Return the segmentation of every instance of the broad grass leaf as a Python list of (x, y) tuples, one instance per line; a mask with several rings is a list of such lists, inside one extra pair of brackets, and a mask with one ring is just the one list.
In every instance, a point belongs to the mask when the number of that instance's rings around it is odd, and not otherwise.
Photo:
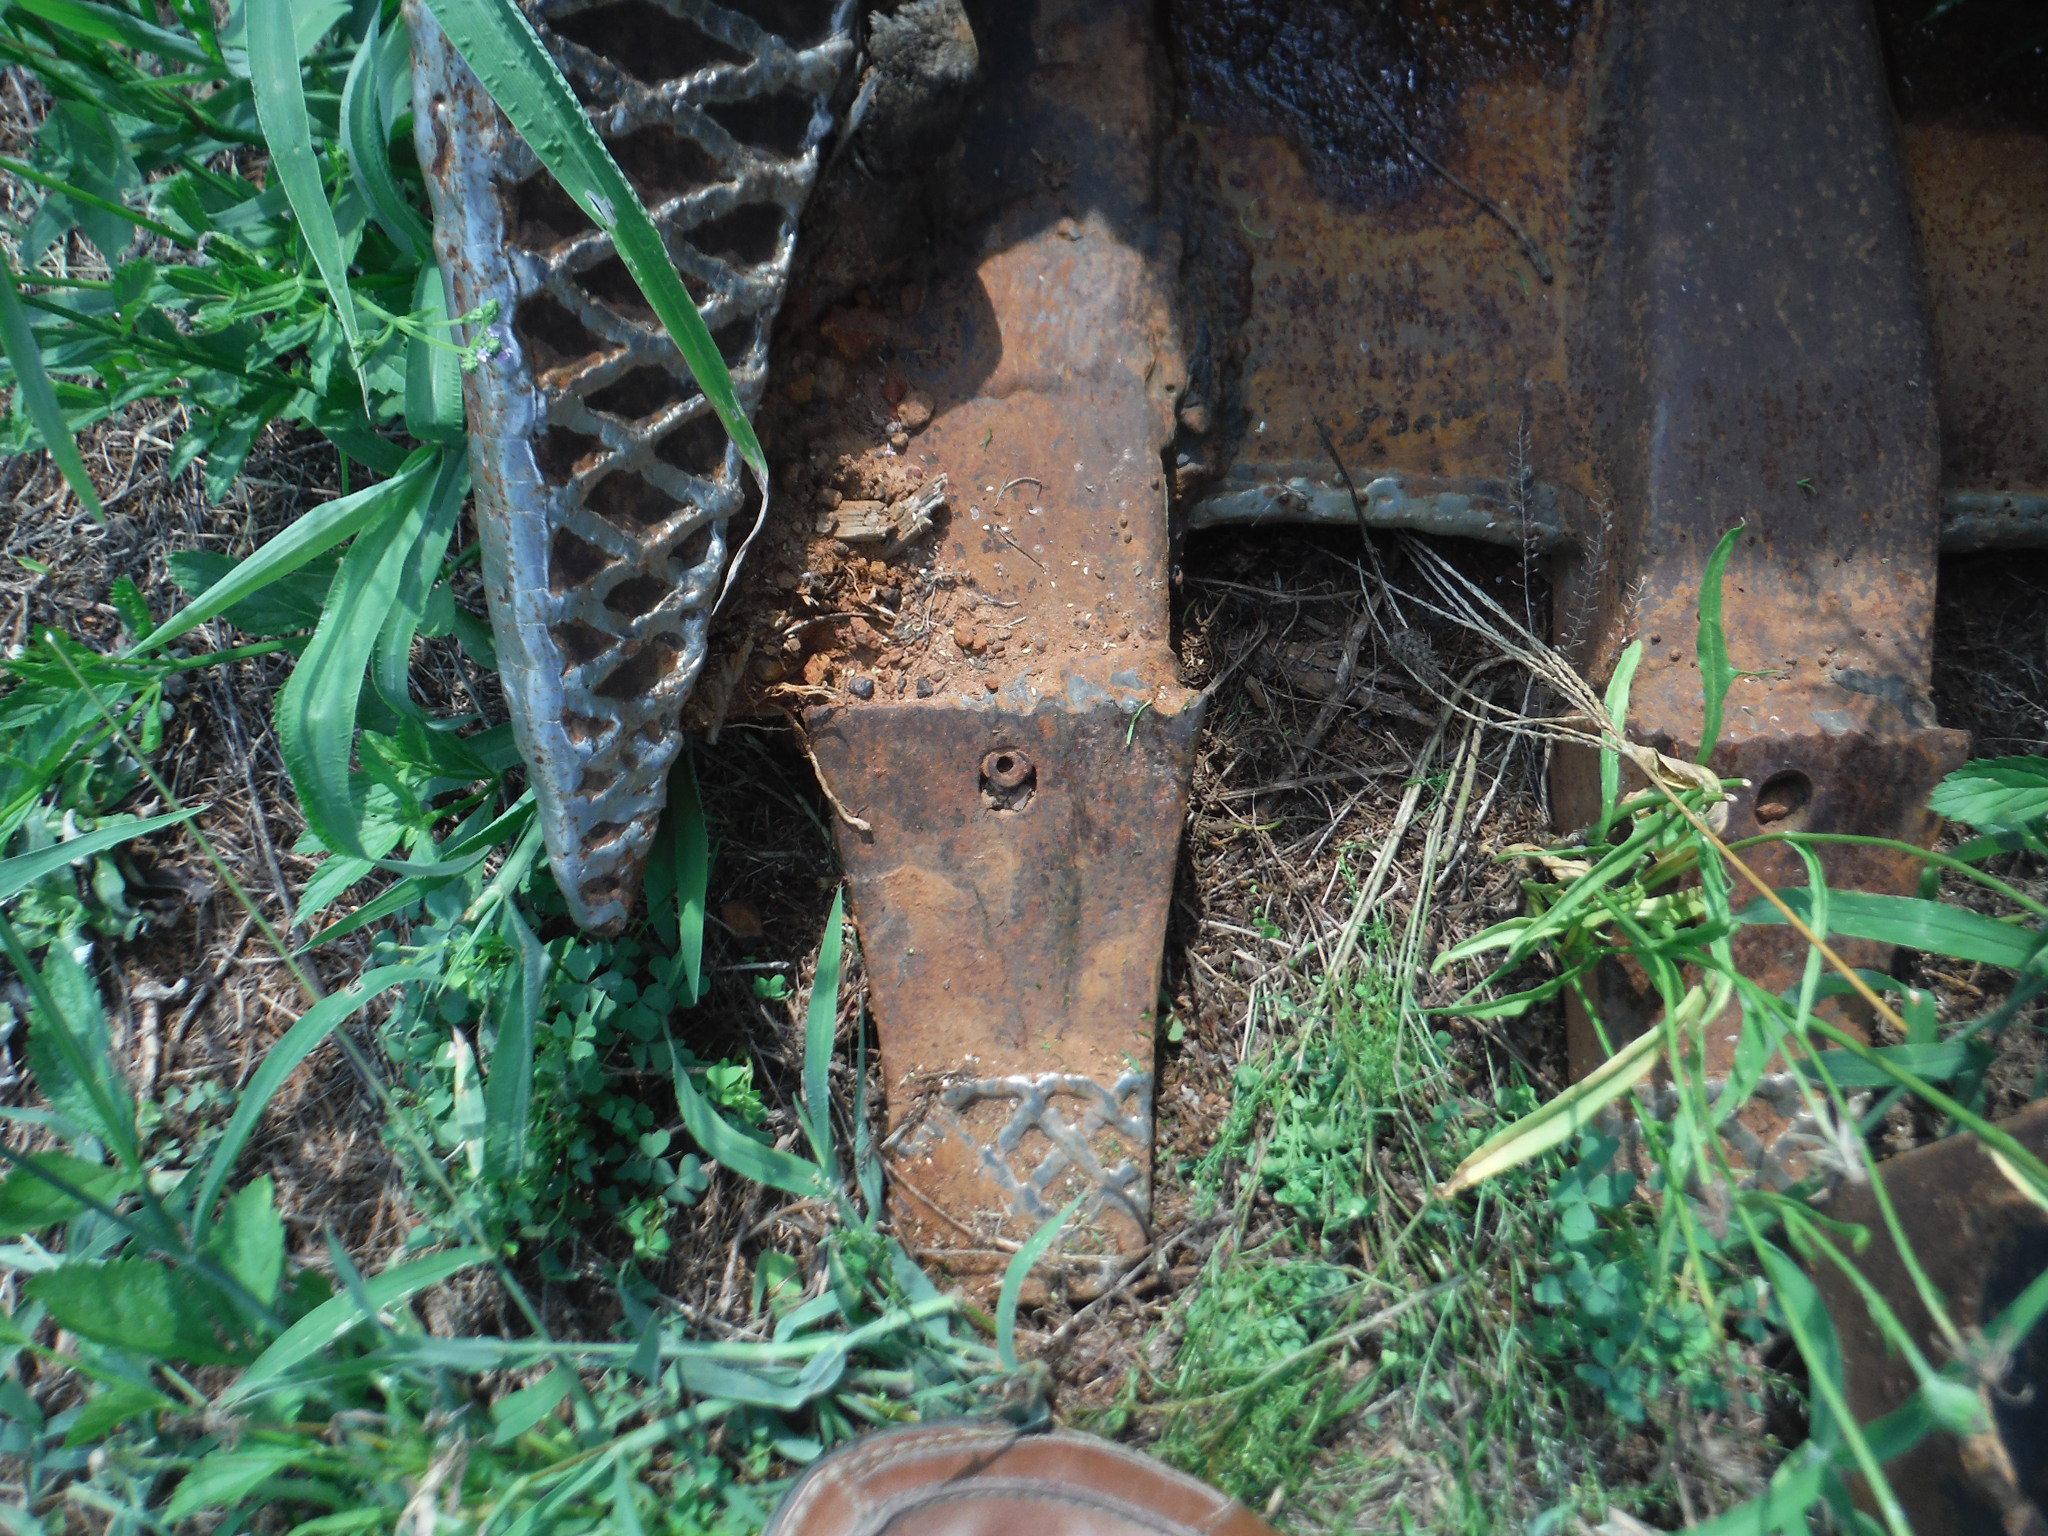
[(423, 441), (455, 445), (465, 438), (460, 354), (453, 341), (445, 283), (439, 268), (430, 262), (420, 269), (413, 296), (413, 313), (428, 333), (407, 338), (404, 407), (407, 429)]
[(272, 1046), (239, 1097), (228, 1125), (210, 1155), (189, 1215), (196, 1236), (204, 1232), (227, 1179), (267, 1106), (288, 1077), (338, 1026), (386, 990), (433, 974), (430, 968), (418, 965), (400, 965), (370, 969), (351, 987), (320, 1000)]
[(691, 1006), (704, 996), (703, 955), (710, 858), (709, 829), (694, 768), (693, 754), (685, 749), (671, 773), (667, 811), (658, 832), (656, 855), (649, 868), (648, 901), (652, 924), (674, 953), (666, 985)]
[(831, 1124), (830, 1072), (835, 1041), (842, 956), (844, 889), (836, 894), (826, 922), (807, 1011), (803, 1069), (803, 1119), (814, 1157), (835, 1187), (839, 1181), (838, 1162)]
[(32, 1003), (27, 1051), (28, 1066), (49, 1106), (81, 1132), (105, 1142), (123, 1164), (133, 1169), (140, 1166), (135, 1104), (112, 1057), (110, 1029), (97, 985), (66, 940), (51, 946), (38, 967), (21, 950), (10, 926), (3, 930), (18, 974), (29, 988)]
[(307, 1445), (255, 1445), (231, 1449), (217, 1449), (196, 1461), (178, 1484), (163, 1511), (163, 1520), (172, 1525), (206, 1510), (235, 1506), (258, 1490), (272, 1478), (295, 1467), (314, 1447)]
[(224, 1297), (195, 1273), (151, 1258), (126, 1257), (103, 1262), (71, 1262), (28, 1278), (23, 1292), (44, 1304), (55, 1322), (84, 1338), (155, 1359), (190, 1364), (229, 1364), (248, 1357), (245, 1351), (231, 1346), (216, 1330), (215, 1320), (225, 1315)]
[(524, 1166), (532, 1105), (535, 1051), (548, 965), (548, 955), (515, 905), (507, 903), (501, 925), (515, 955), (508, 979), (493, 995), (496, 1029), (484, 1089), (486, 1128), (484, 1165), (494, 1179), (513, 1180)]
[(1723, 582), (1735, 547), (1745, 528), (1740, 523), (1722, 536), (1707, 562), (1700, 589), (1697, 652), (1703, 692), (1703, 720), (1698, 762), (1707, 763), (1720, 736), (1726, 697), (1735, 675), (1730, 659), (1723, 617)]
[(153, 24), (107, 4), (93, 3), (89, 0), (10, 0), (11, 7), (42, 19), (82, 37), (152, 53), (164, 60), (203, 68), (212, 65), (212, 59), (199, 44), (184, 35)]
[(798, 1198), (817, 1198), (829, 1195), (831, 1188), (818, 1165), (751, 1138), (729, 1123), (691, 1083), (679, 1057), (671, 1043), (672, 1076), (685, 1127), (704, 1155), (740, 1176)]
[(1015, 1345), (1017, 1316), (1024, 1285), (1030, 1273), (1051, 1247), (1066, 1224), (1078, 1211), (1082, 1199), (1076, 1197), (1043, 1225), (1018, 1249), (1006, 1267), (998, 1298), (996, 1312), (996, 1345), (999, 1358), (1005, 1367), (1013, 1371), (1020, 1368)]
[(47, 848), (0, 859), (0, 902), (6, 902), (54, 872), (149, 833), (190, 820), (202, 807), (191, 807), (142, 819), (111, 819), (78, 836)]
[(440, 578), (442, 561), (454, 532), (468, 484), (467, 455), (456, 448), (445, 451), (427, 509), (427, 516), (404, 566), (373, 656), (373, 676), (384, 703), (402, 717), (419, 718), (420, 712), (409, 697), (413, 643), (424, 621), (430, 597)]
[(1936, 813), (1989, 834), (2017, 831), (2048, 818), (2048, 758), (2037, 756), (2014, 756), (2005, 758), (1971, 761), (1947, 775), (1931, 794), (1929, 805)]
[[(1757, 1242), (1756, 1251), (1810, 1374), (1821, 1376), (1836, 1389), (1837, 1399), (1845, 1390), (1843, 1357), (1837, 1332), (1815, 1285), (1798, 1263), (1771, 1242)], [(1811, 1403), (1810, 1436), (1824, 1446), (1838, 1443), (1844, 1429), (1828, 1405), (1826, 1393), (1816, 1393)]]
[(87, 1400), (78, 1410), (65, 1433), (64, 1445), (69, 1448), (95, 1444), (145, 1413), (176, 1411), (178, 1402), (155, 1390), (128, 1382), (116, 1381)]
[[(1643, 654), (1643, 643), (1637, 639), (1625, 647), (1618, 659), (1606, 690), (1604, 703), (1609, 718), (1617, 734), (1625, 734), (1632, 683)], [(1596, 840), (1604, 840), (1616, 816), (1620, 795), (1621, 753), (1603, 746), (1600, 755), (1601, 817), (1594, 835)]]
[(490, 1414), (493, 1424), (492, 1444), (502, 1446), (511, 1444), (550, 1416), (569, 1395), (574, 1385), (573, 1375), (565, 1368), (558, 1366), (539, 1381), (510, 1393), (491, 1405)]
[[(2039, 932), (2007, 923), (1972, 910), (1922, 898), (1836, 890), (1829, 895), (1829, 926), (1834, 935), (1886, 944), (2014, 970), (2025, 968), (2045, 942)], [(1775, 907), (1759, 898), (1736, 915), (1740, 922), (1757, 925), (1783, 924), (1785, 920)], [(1777, 894), (1802, 921), (1810, 921), (1813, 910), (1812, 893), (1807, 887), (1792, 887)]]
[[(341, 105), (340, 138), (353, 181), (377, 223), (400, 250), (429, 270), (433, 269), (431, 234), (425, 221), (404, 197), (390, 163), (385, 95), (388, 55), (405, 49), (408, 41), (403, 27), (384, 33), (380, 12), (371, 10), (368, 29), (346, 76)], [(411, 420), (408, 407), (408, 424), (416, 436), (426, 437)]]
[(25, 415), (49, 456), (89, 514), (97, 521), (105, 522), (105, 510), (83, 461), (44, 364), (41, 345), (29, 321), (11, 262), (0, 258), (0, 345), (15, 376), (17, 408)]
[(69, 1220), (89, 1208), (87, 1200), (110, 1204), (137, 1186), (137, 1173), (55, 1151), (21, 1156), (0, 1183), (0, 1240), (41, 1231)]
[[(280, 1378), (331, 1346), (357, 1326), (370, 1320), (356, 1297), (344, 1292), (319, 1305), (280, 1335), (242, 1375), (220, 1395), (222, 1407), (245, 1402), (274, 1386)], [(363, 1283), (364, 1298), (378, 1312), (393, 1307), (488, 1258), (481, 1248), (468, 1247), (451, 1250), (393, 1268)]]
[(131, 649), (130, 656), (142, 656), (176, 639), (208, 620), (226, 613), (373, 524), (391, 517), (398, 506), (419, 496), (439, 462), (433, 453), (424, 449), (412, 455), (393, 478), (324, 503), (293, 522), (245, 559), (233, 563), (196, 599), (168, 619)]
[(363, 856), (363, 850), (351, 785), (351, 760), (365, 674), (392, 621), (394, 608), (423, 542), (443, 542), (466, 485), (466, 458), (445, 449), (435, 458), (433, 478), (409, 481), (409, 494), (387, 505), (383, 516), (363, 529), (341, 562), (324, 617), (277, 700), (275, 715), (280, 749), (310, 827), (330, 850)]
[(1793, 1064), (1799, 1071), (1813, 1076), (1824, 1070), (1837, 1087), (1847, 1091), (1893, 1088), (1897, 1077), (1878, 1063), (1883, 1062), (1933, 1084), (1952, 1081), (1971, 1068), (1981, 1056), (1983, 1048), (1961, 1040), (1927, 1044), (1905, 1044), (1872, 1048), (1873, 1062), (1840, 1050), (1823, 1051), (1813, 1058), (1795, 1058)]
[(348, 276), (349, 263), (333, 208), (329, 203), (312, 139), (312, 125), (303, 85), (304, 54), (318, 38), (301, 39), (297, 11), (306, 6), (313, 15), (321, 9), (307, 0), (257, 0), (245, 8), (249, 70), (256, 111), (271, 158), (272, 172), (289, 201), (300, 231), (331, 299), (366, 401), (373, 394), (364, 366), (362, 337)]

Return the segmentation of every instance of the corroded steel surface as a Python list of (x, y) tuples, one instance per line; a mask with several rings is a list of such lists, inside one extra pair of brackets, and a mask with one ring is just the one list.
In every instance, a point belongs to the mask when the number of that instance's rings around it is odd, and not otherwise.
[(1564, 339), (1570, 285), (1560, 281), (1573, 219), (1573, 160), (1584, 125), (1588, 46), (1577, 6), (1550, 0), (1347, 8), (1316, 0), (1176, 0), (1167, 8), (1189, 119), (1179, 139), (1183, 197), (1206, 212), (1191, 239), (1191, 287), (1200, 304), (1196, 412), (1184, 415), (1178, 466), (1196, 525), (1317, 518), (1348, 523), (1356, 514), (1319, 438), (1320, 421), (1361, 488), (1374, 521), (1518, 543), (1556, 529), (1556, 489), (1521, 481), (1525, 468), (1548, 477), (1568, 454)]
[[(1573, 359), (1588, 451), (1575, 555), (1563, 562), (1562, 613), (1587, 615), (1582, 660), (1601, 679), (1631, 639), (1646, 646), (1630, 697), (1631, 731), (1679, 756), (1697, 751), (1703, 701), (1694, 641), (1707, 556), (1726, 529), (1745, 527), (1724, 581), (1724, 621), (1737, 677), (1713, 764), (1747, 783), (1730, 806), (1729, 837), (1796, 828), (1929, 838), (1928, 791), (1965, 750), (1961, 734), (1936, 728), (1928, 694), (1940, 475), (1931, 335), (1874, 28), (1860, 0), (1786, 7), (1770, 1), (1658, 0), (1618, 12), (1609, 39), (1589, 206), (1601, 212), (1603, 238), (1586, 249), (1588, 309)], [(1832, 883), (1875, 890), (1909, 891), (1919, 868), (1911, 856), (1848, 848), (1823, 857)], [(1796, 980), (1805, 952), (1790, 929), (1756, 929), (1739, 936), (1737, 962), (1767, 987)], [(1558, 811), (1568, 825), (1590, 820), (1598, 790), (1591, 762), (1577, 756), (1559, 763)], [(1752, 860), (1777, 885), (1806, 882), (1796, 854), (1773, 845)], [(1726, 1070), (1736, 1032), (1709, 1028), (1708, 1071)], [(1607, 978), (1610, 1024), (1630, 1018), (1630, 979)], [(1604, 1054), (1582, 1026), (1572, 1044), (1581, 1070)], [(1595, 526), (1591, 507), (1619, 509)]]
[(1901, 150), (1934, 321), (1944, 489), (1977, 493), (2048, 493), (2048, 278), (2048, 70), (2041, 59), (2042, 12), (2035, 0), (1975, 0), (1967, 7), (1928, 7), (1915, 0), (1881, 0), (1877, 7), (1895, 104), (1901, 118)]
[(824, 778), (866, 830), (842, 826), (839, 843), (851, 885), (883, 1064), (890, 1133), (885, 1145), (897, 1222), (927, 1248), (950, 1251), (955, 1268), (1001, 1267), (1003, 1240), (1022, 1240), (1074, 1198), (1082, 1203), (1063, 1246), (1070, 1257), (1127, 1255), (1143, 1244), (1149, 1211), (1154, 1033), (1161, 950), (1200, 711), (1188, 701), (1129, 689), (1044, 699), (1031, 709), (913, 701), (817, 711), (808, 729)]
[[(749, 506), (740, 457), (618, 257), (506, 123), (422, 7), (414, 11), (418, 148), (434, 207), (437, 248), (457, 313), (480, 313), (493, 347), (465, 382), (487, 591), (512, 722), (528, 765), (554, 870), (579, 922), (605, 928), (626, 918), (662, 806), (683, 703), (703, 663), (706, 626), (726, 568), (729, 524)], [(851, 0), (535, 0), (529, 13), (662, 231), (750, 410), (762, 391), (770, 329), (783, 294), (800, 212), (830, 123), (828, 100), (853, 55)]]
[[(1169, 32), (1188, 113), (1176, 159), (1182, 196), (1196, 209), (1187, 282), (1200, 301), (1195, 403), (1174, 450), (1191, 529), (1309, 521), (1349, 527), (1360, 515), (1315, 431), (1324, 422), (1363, 496), (1367, 524), (1552, 550), (1583, 529), (1584, 445), (1571, 428), (1569, 338), (1588, 334), (1582, 246), (1604, 238), (1608, 206), (1586, 191), (1594, 101), (1613, 59), (1604, 53), (1605, 17), (1633, 6), (1512, 0), (1449, 6), (1418, 1), (1360, 10), (1317, 0), (1172, 0)], [(1942, 548), (1957, 551), (2048, 544), (2048, 255), (2048, 72), (2038, 68), (2038, 9), (2027, 0), (1946, 9), (1888, 0), (1877, 8), (1937, 345), (1932, 376), (1941, 432)], [(1702, 145), (1741, 152), (1728, 137), (1702, 131)]]
[[(1950, 1322), (1973, 1339), (2048, 1268), (2048, 1215), (1992, 1162), (1977, 1137), (1959, 1134), (1885, 1161), (1877, 1168), (1919, 1267), (1943, 1299)], [(1985, 1394), (1991, 1432), (1964, 1442), (1938, 1432), (1885, 1465), (1887, 1478), (1921, 1536), (1963, 1536), (2048, 1529), (2048, 1324), (2037, 1324), (2010, 1359), (2007, 1374)], [(1848, 1407), (1865, 1425), (1904, 1405), (1919, 1382), (1873, 1319), (1859, 1289), (1832, 1263), (1818, 1263), (1812, 1272), (1841, 1340)], [(1868, 1229), (1871, 1241), (1854, 1259), (1857, 1275), (1880, 1295), (1923, 1351), (1939, 1363), (1941, 1342), (1917, 1285), (1867, 1184), (1840, 1188), (1824, 1211), (1828, 1218)], [(2038, 1157), (2048, 1158), (2048, 1104), (2038, 1104), (2004, 1122), (2002, 1128)]]
[(1076, 1195), (1084, 1208), (1062, 1243), (1070, 1256), (1115, 1256), (1142, 1243), (1148, 1210), (1154, 1017), (1160, 958), (1198, 714), (1168, 646), (1168, 550), (1161, 462), (1184, 377), (1172, 307), (1179, 252), (1156, 207), (1157, 57), (1148, 5), (1052, 0), (976, 14), (984, 82), (961, 129), (975, 178), (948, 209), (958, 237), (939, 257), (918, 316), (918, 345), (901, 360), (905, 385), (931, 407), (912, 449), (926, 482), (945, 476), (947, 509), (911, 573), (945, 595), (953, 641), (926, 647), (913, 676), (876, 657), (877, 683), (806, 715), (822, 778), (845, 813), (838, 835), (872, 984), (871, 1003), (888, 1091), (895, 1217), (915, 1241), (965, 1270), (990, 1264)]

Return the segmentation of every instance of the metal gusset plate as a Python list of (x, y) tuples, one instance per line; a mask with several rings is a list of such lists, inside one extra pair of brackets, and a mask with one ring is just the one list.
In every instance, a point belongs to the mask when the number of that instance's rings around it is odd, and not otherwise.
[[(418, 147), (434, 210), (437, 249), (456, 313), (486, 313), (491, 347), (466, 382), (477, 514), (492, 619), (513, 726), (530, 771), (553, 868), (578, 922), (602, 929), (626, 918), (665, 797), (665, 778), (680, 744), (678, 715), (703, 663), (707, 627), (733, 540), (753, 507), (739, 456), (607, 238), (590, 224), (508, 125), (423, 7), (413, 13)], [(829, 102), (853, 55), (852, 0), (530, 0), (524, 7), (656, 221), (750, 411), (763, 390), (770, 329), (786, 287), (798, 222), (830, 123)]]
[[(1936, 727), (1929, 695), (1941, 469), (1931, 325), (1874, 23), (1865, 0), (1782, 6), (1771, 0), (1648, 0), (1618, 8), (1602, 47), (1607, 94), (1595, 104), (1596, 178), (1581, 191), (1598, 222), (1586, 248), (1586, 318), (1573, 355), (1574, 400), (1589, 449), (1573, 555), (1564, 562), (1559, 612), (1584, 616), (1583, 661), (1601, 679), (1631, 639), (1645, 646), (1629, 701), (1631, 730), (1664, 750), (1690, 758), (1699, 748), (1703, 696), (1694, 640), (1708, 556), (1725, 530), (1744, 526), (1723, 586), (1724, 626), (1737, 669), (1713, 766), (1748, 783), (1730, 805), (1729, 838), (1790, 829), (1854, 832), (1924, 843), (1934, 832), (1926, 797), (1966, 748), (1962, 734)], [(1832, 885), (1908, 893), (1921, 867), (1908, 853), (1852, 846), (1821, 855)], [(1773, 991), (1797, 981), (1806, 947), (1788, 928), (1747, 928), (1735, 940), (1742, 972)], [(1750, 1111), (1760, 1175), (1775, 1182), (1801, 1170), (1784, 1116), (1759, 1100)], [(1557, 811), (1566, 825), (1585, 825), (1598, 811), (1597, 765), (1581, 753), (1559, 759)], [(1600, 982), (1610, 1029), (1656, 1011), (1649, 988), (1618, 969)], [(1808, 874), (1793, 849), (1767, 844), (1750, 859), (1774, 885), (1805, 885)], [(1708, 1073), (1727, 1074), (1739, 1033), (1731, 1020), (1706, 1029)], [(1578, 1018), (1572, 1056), (1582, 1071), (1606, 1054)]]
[(1109, 1270), (1143, 1243), (1149, 1212), (1155, 1017), (1161, 956), (1199, 708), (1178, 681), (1167, 610), (1169, 562), (1161, 456), (1186, 377), (1172, 305), (1179, 250), (1156, 205), (1160, 56), (1145, 0), (1050, 0), (976, 13), (983, 79), (961, 128), (975, 191), (925, 290), (916, 346), (894, 364), (933, 413), (913, 443), (930, 483), (945, 476), (947, 514), (930, 533), (927, 573), (943, 573), (960, 644), (927, 645), (909, 670), (806, 716), (812, 751), (843, 816), (837, 833), (867, 965), (891, 1129), (886, 1145), (895, 1221), (917, 1247), (959, 1272), (1000, 1271), (1017, 1244), (1076, 1198), (1081, 1206), (1062, 1237), (1068, 1271)]

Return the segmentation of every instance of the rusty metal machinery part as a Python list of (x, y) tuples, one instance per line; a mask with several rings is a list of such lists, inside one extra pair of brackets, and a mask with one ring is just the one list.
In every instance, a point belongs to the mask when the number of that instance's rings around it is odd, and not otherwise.
[[(491, 345), (465, 385), (487, 592), (513, 727), (528, 766), (553, 867), (576, 920), (603, 929), (625, 920), (662, 807), (683, 703), (704, 661), (706, 627), (727, 563), (730, 526), (750, 505), (740, 457), (615, 252), (513, 132), (423, 7), (413, 11), (418, 147), (434, 211), (437, 250), (456, 313), (480, 315)], [(831, 121), (829, 103), (852, 58), (854, 0), (528, 0), (526, 10), (658, 224), (749, 409), (758, 401), (803, 207)]]
[[(1730, 838), (1772, 830), (1852, 831), (1924, 843), (1934, 831), (1926, 796), (1966, 749), (1961, 734), (1936, 728), (1929, 693), (1940, 474), (1932, 330), (1875, 26), (1865, 0), (1783, 6), (1707, 0), (1660, 0), (1616, 9), (1604, 41), (1588, 203), (1600, 222), (1584, 244), (1586, 309), (1572, 358), (1573, 400), (1587, 447), (1584, 507), (1618, 508), (1604, 528), (1580, 526), (1578, 557), (1563, 562), (1562, 608), (1592, 616), (1580, 649), (1597, 679), (1633, 638), (1646, 647), (1631, 692), (1631, 729), (1661, 749), (1689, 757), (1698, 752), (1703, 698), (1693, 639), (1708, 554), (1726, 529), (1744, 526), (1723, 586), (1725, 630), (1738, 669), (1713, 765), (1747, 784), (1730, 805)], [(1920, 867), (1912, 856), (1860, 847), (1831, 850), (1822, 859), (1832, 884), (1868, 890), (1910, 892)], [(1737, 963), (1767, 989), (1794, 983), (1806, 956), (1790, 930), (1750, 929), (1737, 936)], [(1585, 753), (1560, 757), (1556, 779), (1559, 818), (1581, 826), (1598, 810), (1597, 772)], [(1600, 978), (1601, 1007), (1611, 1029), (1641, 1025), (1655, 1009), (1642, 980), (1617, 970)], [(1778, 1151), (1784, 1118), (1760, 1100), (1748, 1116), (1774, 1181), (1797, 1171)], [(1776, 885), (1804, 884), (1805, 868), (1789, 847), (1758, 847), (1751, 862)], [(1571, 1054), (1582, 1072), (1606, 1055), (1586, 1018), (1575, 1014)], [(1707, 1071), (1728, 1071), (1738, 1031), (1707, 1027)]]
[[(1572, 423), (1569, 343), (1584, 315), (1582, 243), (1597, 236), (1604, 211), (1584, 180), (1595, 84), (1611, 61), (1611, 19), (1629, 8), (1526, 0), (1352, 10), (1321, 0), (1170, 0), (1170, 37), (1191, 119), (1182, 129), (1184, 196), (1211, 211), (1189, 263), (1215, 353), (1175, 447), (1190, 530), (1303, 522), (1420, 531), (1599, 561), (1600, 503), (1590, 518)], [(1931, 383), (1941, 427), (1941, 549), (1953, 552), (2048, 545), (2048, 333), (2037, 297), (2048, 280), (2048, 92), (2023, 66), (2035, 42), (2030, 5), (1989, 0), (1967, 21), (1899, 0), (1877, 6), (1908, 195), (1937, 342)], [(1318, 439), (1315, 422), (1326, 423), (1362, 498), (1357, 508)]]
[(915, 694), (907, 672), (806, 714), (806, 730), (823, 779), (843, 813), (837, 834), (866, 963), (891, 1128), (886, 1147), (896, 1221), (915, 1246), (961, 1273), (1000, 1270), (1014, 1246), (1074, 1199), (1081, 1207), (1062, 1237), (1069, 1280), (1090, 1284), (1143, 1244), (1149, 1212), (1155, 1007), (1166, 922), (1200, 704), (1179, 682), (1168, 630), (1168, 551), (1162, 458), (1185, 377), (1172, 305), (1180, 249), (1157, 206), (1163, 92), (1152, 8), (1141, 0), (1046, 0), (1034, 7), (982, 7), (974, 14), (983, 77), (960, 130), (974, 177), (923, 296), (917, 347), (897, 364), (933, 413), (913, 443), (928, 485), (945, 476), (947, 515), (919, 547), (923, 579), (943, 580), (966, 645), (927, 644)]
[[(1964, 1336), (1976, 1339), (2048, 1266), (2048, 1216), (1998, 1167), (1975, 1136), (1959, 1134), (1886, 1160), (1877, 1169), (1913, 1255)], [(2048, 1530), (2048, 1324), (2037, 1324), (2010, 1354), (2005, 1378), (1985, 1392), (1988, 1432), (1963, 1440), (1934, 1434), (1886, 1465), (1887, 1477), (1910, 1519), (1911, 1528), (1925, 1536)], [(1812, 1273), (1841, 1339), (1847, 1403), (1858, 1421), (1868, 1425), (1905, 1403), (1919, 1383), (1875, 1321), (1860, 1290), (1833, 1264), (1817, 1263)], [(1872, 1236), (1855, 1261), (1859, 1278), (1875, 1289), (1930, 1358), (1939, 1358), (1940, 1337), (1875, 1195), (1867, 1185), (1846, 1185), (1837, 1191), (1824, 1211), (1829, 1219), (1866, 1228)], [(2038, 1104), (2004, 1122), (2002, 1128), (2038, 1157), (2048, 1158), (2048, 1104)]]

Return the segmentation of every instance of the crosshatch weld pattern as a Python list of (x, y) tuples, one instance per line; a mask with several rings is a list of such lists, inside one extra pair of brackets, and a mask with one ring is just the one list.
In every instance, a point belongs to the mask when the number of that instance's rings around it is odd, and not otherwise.
[(986, 1178), (1004, 1193), (1011, 1215), (1034, 1224), (1050, 1219), (1077, 1192), (1084, 1198), (1072, 1224), (1079, 1231), (1098, 1225), (1104, 1207), (1118, 1209), (1142, 1230), (1149, 1225), (1148, 1161), (1152, 1135), (1152, 1074), (1132, 1069), (1112, 1086), (1081, 1074), (1054, 1073), (953, 1080), (937, 1093), (917, 1121), (900, 1128), (890, 1150), (913, 1153), (936, 1138), (951, 1137), (971, 1148)]
[[(454, 309), (490, 326), (488, 354), (466, 381), (477, 516), (496, 641), (515, 731), (530, 770), (553, 868), (579, 923), (605, 929), (626, 918), (662, 808), (683, 704), (699, 672), (736, 516), (742, 536), (759, 503), (735, 448), (615, 251), (507, 124), (423, 7), (413, 9), (417, 145), (433, 203), (437, 249)], [(815, 177), (834, 92), (853, 58), (853, 0), (520, 0), (657, 224), (751, 414), (763, 391), (770, 329), (786, 288), (800, 211)]]

